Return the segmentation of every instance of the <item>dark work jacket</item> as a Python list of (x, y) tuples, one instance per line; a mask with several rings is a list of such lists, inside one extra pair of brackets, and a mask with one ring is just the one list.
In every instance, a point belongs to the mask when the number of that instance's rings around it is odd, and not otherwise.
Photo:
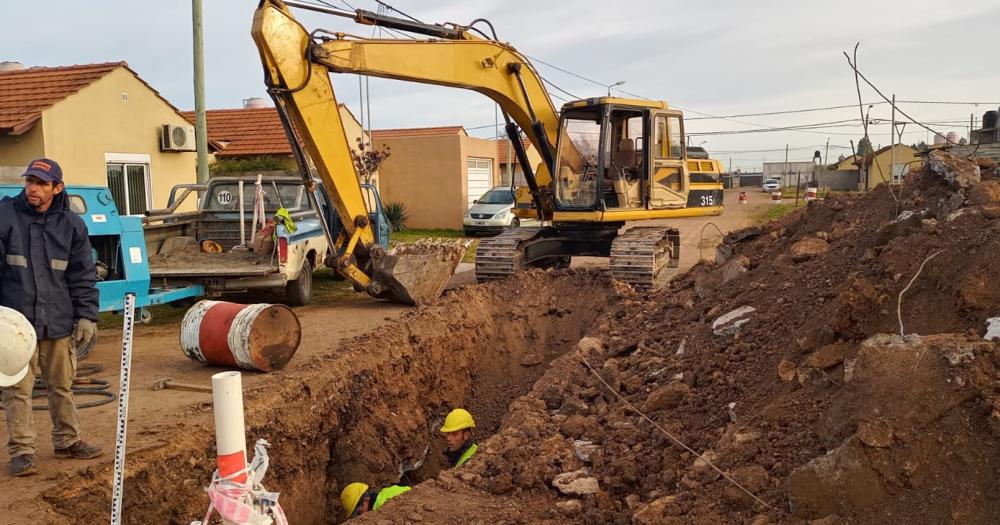
[(99, 293), (96, 287), (96, 276), (87, 229), (83, 220), (69, 208), (65, 191), (55, 196), (48, 211), (40, 214), (31, 207), (23, 191), (17, 197), (0, 199), (0, 304), (19, 311), (32, 323), (39, 339), (56, 339), (71, 335), (74, 320), (82, 318), (98, 321)]

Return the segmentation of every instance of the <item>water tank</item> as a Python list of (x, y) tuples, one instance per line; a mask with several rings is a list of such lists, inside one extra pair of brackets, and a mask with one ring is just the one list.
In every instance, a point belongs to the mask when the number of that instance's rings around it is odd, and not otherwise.
[(933, 139), (933, 144), (936, 145), (942, 145), (947, 143), (947, 140), (944, 135), (939, 134), (935, 134), (934, 138)]
[(998, 115), (1000, 115), (997, 110), (992, 110), (984, 113), (982, 120), (982, 128), (984, 129), (997, 128)]
[(264, 99), (259, 97), (250, 98), (244, 99), (244, 109), (257, 109), (264, 108), (268, 107)]
[(948, 143), (954, 144), (958, 144), (959, 140), (959, 136), (957, 132), (951, 131), (946, 134)]
[(16, 71), (25, 69), (25, 66), (19, 62), (13, 61), (4, 61), (0, 63), (0, 72), (9, 71)]

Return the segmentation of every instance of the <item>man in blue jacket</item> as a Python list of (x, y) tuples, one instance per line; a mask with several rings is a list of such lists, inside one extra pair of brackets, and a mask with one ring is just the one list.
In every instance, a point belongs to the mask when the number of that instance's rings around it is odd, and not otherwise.
[(40, 371), (47, 384), (49, 411), (53, 426), (52, 437), (56, 458), (90, 459), (101, 455), (101, 448), (85, 443), (79, 436), (79, 420), (72, 392), (72, 384), (76, 371), (76, 357), (72, 346), (85, 347), (95, 340), (99, 300), (94, 266), (86, 225), (78, 215), (70, 210), (59, 165), (51, 159), (42, 158), (33, 160), (24, 174), (24, 190), (16, 198), (4, 198), (0, 203), (0, 304), (19, 311), (34, 325), (38, 342), (28, 373), (20, 382), (1, 391), (9, 435), (10, 473), (18, 477), (37, 473), (34, 460), (36, 437), (32, 416), (31, 397), (36, 373)]

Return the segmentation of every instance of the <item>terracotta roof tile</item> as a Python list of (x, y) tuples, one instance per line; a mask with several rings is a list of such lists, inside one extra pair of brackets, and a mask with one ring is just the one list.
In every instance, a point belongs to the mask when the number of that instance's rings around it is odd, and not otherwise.
[[(276, 109), (270, 106), (269, 108), (253, 108), (206, 110), (206, 116), (208, 131), (208, 140), (221, 144), (223, 149), (216, 153), (217, 157), (247, 156), (256, 155), (291, 155), (292, 152)], [(181, 114), (190, 122), (194, 123), (194, 111), (186, 111)]]
[(386, 129), (372, 130), (372, 140), (380, 140), (398, 138), (427, 137), (434, 136), (442, 136), (460, 134), (465, 134), (464, 126), (442, 126), (440, 127), (410, 128)]
[(0, 72), (0, 133), (20, 134), (30, 129), (41, 117), (42, 112), (56, 103), (75, 93), (119, 67), (128, 67), (125, 62), (111, 62), (99, 64), (79, 65), (61, 67), (37, 67), (20, 70)]
[[(507, 159), (508, 147), (509, 141), (506, 139), (497, 140), (498, 152), (498, 164), (507, 164)], [(526, 151), (533, 147), (530, 140), (526, 138), (522, 138), (521, 141)], [(513, 164), (518, 164), (518, 160), (515, 152), (511, 149), (511, 153), (513, 157)]]

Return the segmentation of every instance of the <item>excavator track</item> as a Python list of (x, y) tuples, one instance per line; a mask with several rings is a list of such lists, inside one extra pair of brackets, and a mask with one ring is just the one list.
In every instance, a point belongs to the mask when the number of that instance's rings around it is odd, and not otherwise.
[(505, 278), (524, 268), (522, 247), (524, 243), (537, 237), (541, 232), (543, 228), (530, 228), (525, 227), (507, 230), (497, 236), (483, 239), (478, 244), (475, 257), (475, 268), (477, 281), (481, 283)]
[(678, 267), (680, 254), (680, 236), (677, 228), (661, 227), (633, 227), (614, 239), (611, 249), (609, 267), (613, 278), (629, 284), (638, 291), (653, 291), (664, 285), (672, 273), (668, 269)]

